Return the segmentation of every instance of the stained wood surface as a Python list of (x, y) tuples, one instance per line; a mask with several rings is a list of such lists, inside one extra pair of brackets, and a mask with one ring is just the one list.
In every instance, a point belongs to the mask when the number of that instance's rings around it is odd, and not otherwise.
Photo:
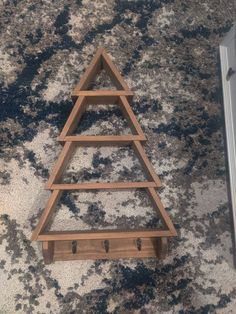
[(80, 80), (78, 84), (75, 88), (72, 94), (72, 96), (76, 96), (78, 92), (80, 90), (88, 88), (89, 85), (94, 77), (101, 71), (102, 67), (101, 61), (101, 57), (103, 50), (103, 49), (101, 46), (97, 51), (91, 62)]
[(54, 241), (50, 241), (50, 242), (45, 241), (43, 242), (42, 243), (42, 251), (44, 259), (45, 264), (49, 264), (53, 261), (54, 257), (54, 246), (55, 242)]
[(94, 98), (95, 99), (96, 99), (95, 97), (99, 97), (98, 98), (105, 96), (130, 96), (130, 97), (134, 95), (133, 92), (127, 90), (127, 91), (107, 90), (89, 90), (87, 91), (79, 91), (77, 94), (77, 96), (94, 96)]
[(148, 179), (153, 181), (156, 183), (156, 187), (161, 187), (162, 185), (160, 180), (158, 176), (157, 176), (153, 167), (146, 155), (142, 146), (139, 141), (133, 141), (133, 146), (137, 156), (148, 178)]
[(66, 135), (72, 135), (75, 130), (82, 116), (85, 109), (85, 105), (86, 101), (84, 96), (82, 96), (77, 99), (69, 117), (67, 120), (65, 125), (59, 137), (59, 141), (63, 141)]
[(62, 191), (56, 190), (54, 190), (50, 196), (50, 197), (44, 210), (37, 225), (32, 234), (31, 240), (34, 241), (38, 239), (38, 236), (40, 232), (43, 232), (52, 215), (55, 208), (60, 198)]
[(146, 138), (135, 116), (132, 109), (131, 108), (129, 102), (128, 102), (126, 97), (122, 96), (120, 96), (119, 103), (123, 112), (127, 119), (132, 130), (133, 130), (134, 134), (137, 134), (141, 136), (145, 139)]
[[(32, 235), (32, 240), (42, 241), (42, 250), (45, 262), (46, 264), (56, 260), (124, 258), (141, 258), (154, 256), (160, 258), (164, 258), (168, 250), (168, 237), (177, 236), (177, 232), (158, 195), (155, 189), (161, 186), (161, 182), (155, 171), (153, 166), (147, 157), (143, 148), (140, 142), (147, 140), (133, 112), (129, 102), (132, 99), (133, 95), (128, 86), (124, 81), (119, 72), (103, 48), (99, 48), (87, 69), (83, 75), (79, 83), (74, 90), (72, 96), (75, 101), (74, 106), (59, 137), (59, 141), (65, 143), (50, 176), (47, 184), (47, 188), (52, 190), (52, 193), (40, 219)], [(55, 231), (47, 232), (45, 231), (57, 204), (64, 190), (121, 189), (132, 189), (135, 188), (145, 188), (151, 200), (154, 207), (157, 211), (164, 227), (160, 229), (118, 230)], [(79, 183), (73, 184), (59, 183), (76, 146), (126, 145), (132, 144), (136, 154), (147, 176), (148, 181), (134, 182), (121, 182)], [(124, 135), (109, 135), (95, 136), (75, 135), (75, 131), (84, 111), (89, 104), (97, 105), (100, 104), (117, 104), (123, 112), (131, 129), (132, 134)], [(88, 90), (95, 77), (103, 68), (106, 71), (118, 90)]]
[[(86, 70), (77, 86), (75, 88), (73, 92), (72, 96), (79, 96), (81, 92), (89, 88), (90, 85), (95, 78), (98, 73), (103, 69), (106, 71), (114, 85), (116, 86), (118, 90), (121, 90), (130, 91), (128, 86), (123, 79), (118, 70), (113, 63), (108, 55), (105, 51), (104, 48), (100, 47), (97, 51), (91, 62)], [(113, 90), (109, 90), (111, 94), (111, 92)]]
[(119, 145), (130, 144), (134, 141), (146, 141), (146, 138), (141, 135), (75, 135), (71, 136), (67, 136), (62, 140), (65, 141), (70, 141), (77, 142), (78, 145), (85, 145), (85, 144), (93, 146), (98, 146), (107, 145), (109, 144), (110, 146), (115, 145), (113, 146)]
[(51, 189), (52, 184), (59, 180), (63, 174), (66, 168), (74, 150), (74, 143), (72, 142), (66, 142), (60, 154), (52, 171), (46, 186), (46, 188)]
[(154, 230), (146, 229), (137, 230), (98, 230), (74, 231), (57, 231), (45, 232), (37, 237), (39, 241), (44, 241), (73, 240), (104, 239), (102, 240), (109, 239), (117, 239), (140, 238), (150, 238), (165, 237), (174, 236), (169, 230), (153, 229)]
[(168, 238), (166, 237), (159, 237), (161, 238), (157, 238), (156, 249), (157, 247), (157, 256), (159, 259), (163, 259), (167, 256), (168, 252)]
[(109, 239), (109, 249), (106, 253), (104, 246), (104, 241), (98, 240), (89, 240), (77, 241), (77, 250), (75, 254), (72, 253), (72, 241), (55, 241), (54, 261), (60, 260), (93, 259), (105, 259), (128, 258), (139, 258), (156, 257), (161, 254), (158, 251), (158, 240), (154, 238), (141, 238), (141, 251), (137, 247), (137, 239), (123, 239), (122, 243), (119, 239)]
[(108, 73), (114, 84), (117, 88), (118, 89), (122, 90), (123, 89), (127, 91), (130, 91), (129, 87), (123, 79), (118, 70), (113, 63), (108, 55), (104, 49), (103, 48), (102, 57), (102, 65), (105, 71)]
[(74, 184), (76, 183), (67, 184), (69, 183), (53, 184), (51, 185), (50, 189), (55, 190), (53, 189), (62, 190), (83, 190), (104, 189), (132, 189), (150, 187), (156, 187), (156, 183), (154, 182), (142, 181), (139, 182), (109, 182), (89, 183), (82, 183)]
[(149, 187), (145, 190), (147, 191), (154, 206), (157, 210), (161, 219), (163, 224), (167, 226), (168, 230), (171, 232), (172, 236), (177, 236), (177, 233), (175, 228), (171, 220), (162, 203), (159, 196), (153, 187)]

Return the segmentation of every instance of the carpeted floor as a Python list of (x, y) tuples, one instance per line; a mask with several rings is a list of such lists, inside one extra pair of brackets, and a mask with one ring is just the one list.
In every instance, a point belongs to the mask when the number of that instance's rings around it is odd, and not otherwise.
[[(236, 5), (234, 0), (170, 1), (0, 1), (0, 17), (1, 105), (0, 109), (1, 127), (0, 209), (1, 213), (0, 282), (0, 313), (54, 313), (62, 314), (83, 313), (138, 313), (142, 314), (171, 313), (235, 313), (236, 301), (236, 273), (233, 266), (230, 211), (227, 188), (227, 171), (225, 161), (224, 122), (220, 74), (219, 43), (236, 18)], [(44, 265), (40, 244), (30, 241), (31, 234), (38, 221), (49, 195), (44, 189), (48, 177), (61, 149), (57, 138), (72, 108), (70, 94), (99, 46), (105, 47), (135, 95), (132, 107), (148, 139), (145, 149), (163, 183), (163, 187), (159, 192), (178, 232), (178, 237), (171, 240), (169, 256), (162, 262), (154, 259), (138, 260), (57, 262), (50, 265)], [(131, 228), (144, 224), (151, 228), (158, 223), (147, 198), (139, 191), (115, 194), (105, 193), (65, 195), (51, 228), (66, 228), (78, 226), (82, 228), (104, 228), (121, 225)], [(83, 161), (75, 157), (68, 172), (67, 180), (105, 180), (109, 174), (111, 179), (128, 179), (134, 174), (141, 179), (142, 173), (131, 151), (92, 150), (83, 151)], [(123, 127), (121, 117), (114, 107), (106, 114), (102, 108), (87, 114), (78, 132), (120, 132)]]

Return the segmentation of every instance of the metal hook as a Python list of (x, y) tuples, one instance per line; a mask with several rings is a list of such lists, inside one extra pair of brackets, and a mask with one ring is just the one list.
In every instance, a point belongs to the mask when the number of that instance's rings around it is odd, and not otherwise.
[(77, 241), (72, 241), (72, 253), (75, 254), (76, 254), (77, 250)]
[(141, 238), (137, 238), (136, 243), (137, 248), (140, 252), (142, 248), (142, 242)]
[(109, 251), (109, 240), (104, 240), (104, 247), (107, 254)]

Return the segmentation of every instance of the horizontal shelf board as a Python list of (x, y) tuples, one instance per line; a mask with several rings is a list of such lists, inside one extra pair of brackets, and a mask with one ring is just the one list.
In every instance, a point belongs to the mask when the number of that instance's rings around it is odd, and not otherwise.
[(109, 96), (132, 96), (135, 94), (131, 91), (119, 90), (87, 90), (85, 91), (79, 91), (75, 93), (72, 94), (72, 98), (74, 96)]
[(90, 231), (92, 230), (86, 231), (63, 231), (59, 232), (53, 231), (38, 235), (37, 241), (53, 241), (72, 240), (105, 239), (115, 239), (146, 238), (169, 237), (174, 235), (168, 230), (149, 230), (145, 229), (143, 230), (106, 230)]
[(122, 189), (137, 188), (158, 187), (155, 182), (152, 182), (144, 181), (142, 182), (111, 182), (107, 183), (105, 182), (95, 183), (91, 183), (69, 184), (65, 183), (57, 184), (53, 184), (49, 187), (47, 186), (49, 189), (54, 190), (80, 190), (103, 189)]
[(137, 135), (87, 135), (89, 136), (83, 135), (73, 135), (71, 136), (59, 137), (59, 141), (64, 141), (83, 142), (87, 143), (91, 142), (95, 144), (99, 142), (100, 143), (102, 144), (104, 142), (110, 142), (111, 145), (113, 142), (117, 144), (124, 142), (125, 143), (130, 143), (134, 141), (146, 141), (146, 137), (145, 136)]

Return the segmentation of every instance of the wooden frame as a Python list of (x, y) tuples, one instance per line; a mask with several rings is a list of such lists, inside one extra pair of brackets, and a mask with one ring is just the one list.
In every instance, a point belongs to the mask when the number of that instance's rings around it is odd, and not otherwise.
[[(104, 48), (100, 47), (97, 51), (95, 55), (87, 69), (78, 84), (75, 88), (72, 94), (72, 98), (75, 99), (79, 96), (89, 96), (89, 94), (99, 95), (100, 94), (104, 95), (104, 93), (108, 95), (118, 95), (133, 96), (133, 94), (121, 76), (119, 72), (107, 54)], [(94, 78), (103, 68), (109, 75), (112, 81), (116, 87), (118, 91), (108, 90), (104, 91), (104, 90), (84, 92), (89, 89), (89, 86)]]
[[(172, 236), (177, 236), (175, 228), (170, 218), (166, 212), (158, 195), (155, 189), (161, 186), (161, 182), (154, 169), (147, 157), (141, 144), (146, 138), (130, 106), (129, 102), (133, 95), (103, 48), (99, 48), (96, 54), (73, 93), (72, 97), (75, 99), (75, 104), (61, 133), (59, 139), (64, 145), (47, 183), (46, 188), (52, 190), (52, 192), (45, 209), (32, 235), (32, 241), (42, 241), (42, 250), (45, 263), (50, 263), (57, 260), (122, 258), (138, 257), (142, 258), (155, 256), (159, 258), (164, 258), (167, 252), (167, 239)], [(124, 230), (59, 231), (47, 232), (46, 228), (54, 212), (60, 198), (64, 190), (120, 189), (133, 189), (141, 188), (146, 190), (151, 200), (161, 219), (163, 227), (158, 229)], [(76, 145), (85, 146), (118, 145), (132, 145), (135, 152), (147, 176), (148, 181), (136, 182), (85, 183), (71, 184), (67, 184), (58, 182), (62, 176), (71, 157)], [(111, 104), (111, 103), (119, 106), (123, 112), (131, 128), (132, 134), (128, 135), (90, 136), (75, 135), (74, 132), (80, 120), (87, 104)], [(103, 69), (108, 72), (117, 89), (116, 91), (92, 91), (88, 90), (89, 86), (95, 75)]]
[[(132, 110), (125, 96), (113, 96), (109, 95), (103, 96), (97, 95), (95, 96), (82, 96), (78, 97), (73, 108), (59, 137), (59, 141), (72, 141), (81, 142), (79, 141), (88, 142), (101, 142), (103, 141), (110, 142), (112, 145), (114, 141), (120, 141), (120, 142), (129, 140), (130, 142), (134, 140), (146, 141), (146, 138)], [(131, 129), (132, 133), (131, 135), (123, 135), (119, 136), (115, 135), (105, 136), (88, 136), (82, 135), (78, 136), (73, 134), (84, 112), (87, 105), (97, 105), (102, 104), (106, 105), (111, 104), (117, 104), (123, 113)]]
[[(69, 183), (62, 183), (58, 182), (62, 176), (71, 157), (75, 149), (75, 146), (79, 145), (81, 146), (90, 144), (90, 142), (82, 141), (81, 142), (77, 139), (76, 141), (67, 141), (64, 146), (60, 154), (52, 171), (46, 186), (47, 189), (56, 189), (60, 190), (75, 189), (94, 189), (98, 188), (103, 189), (133, 188), (156, 187), (161, 187), (161, 182), (158, 176), (157, 176), (153, 167), (149, 161), (139, 141), (134, 140), (130, 141), (139, 160), (144, 170), (149, 181), (135, 182), (131, 181), (127, 182), (95, 183), (83, 183), (77, 184)], [(92, 145), (110, 145), (110, 142), (100, 140), (96, 144), (94, 141)], [(112, 143), (112, 145), (124, 145), (122, 141)], [(127, 145), (127, 142), (124, 143)]]

